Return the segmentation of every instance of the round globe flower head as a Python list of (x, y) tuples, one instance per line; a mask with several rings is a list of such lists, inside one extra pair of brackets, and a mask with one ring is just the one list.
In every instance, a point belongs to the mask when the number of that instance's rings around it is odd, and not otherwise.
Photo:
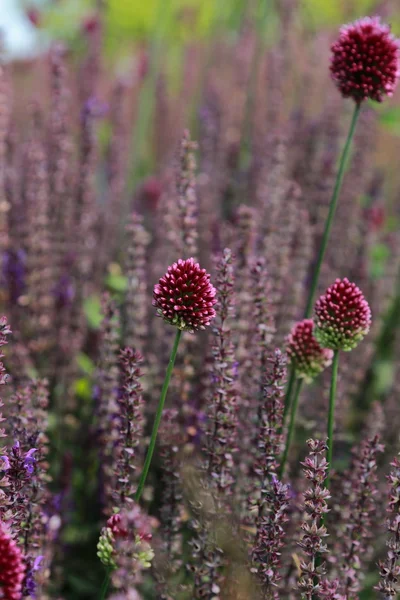
[(6, 529), (0, 526), (0, 598), (7, 600), (20, 600), (22, 593), (22, 588), (25, 572), (25, 565), (23, 559), (22, 552), (14, 540)]
[(295, 369), (297, 376), (304, 379), (306, 383), (309, 383), (327, 367), (331, 364), (333, 356), (333, 350), (326, 348), (322, 348), (314, 336), (314, 324), (312, 319), (305, 319), (294, 325), (287, 339), (287, 354), (291, 363)]
[(355, 284), (346, 278), (336, 280), (334, 284), (328, 288), (325, 294), (320, 297), (315, 306), (315, 337), (323, 347), (338, 350), (349, 351), (356, 347), (363, 338), (369, 331), (371, 323), (371, 311), (369, 305), (360, 289)]
[(210, 281), (210, 275), (195, 262), (193, 258), (184, 260), (180, 259), (168, 268), (167, 272), (154, 287), (153, 304), (157, 309), (158, 314), (167, 322), (182, 330), (193, 332), (204, 328), (210, 324), (211, 320), (215, 317), (216, 291)]
[(381, 102), (385, 95), (392, 96), (400, 75), (400, 48), (399, 41), (392, 34), (389, 26), (380, 22), (380, 17), (365, 17), (341, 28), (339, 38), (331, 47), (332, 53), (330, 69), (332, 77), (343, 96), (353, 98), (357, 104), (368, 98), (376, 101)]

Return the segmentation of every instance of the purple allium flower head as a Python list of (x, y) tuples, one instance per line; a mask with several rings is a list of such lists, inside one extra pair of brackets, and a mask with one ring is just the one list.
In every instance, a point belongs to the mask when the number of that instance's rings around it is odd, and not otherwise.
[(333, 351), (327, 348), (322, 348), (314, 336), (313, 332), (314, 328), (314, 322), (310, 319), (304, 319), (294, 325), (287, 339), (287, 344), (286, 351), (290, 361), (295, 368), (297, 376), (304, 379), (308, 384), (321, 372), (332, 363)]
[(25, 566), (21, 550), (6, 529), (0, 526), (0, 597), (6, 600), (20, 600), (22, 593), (22, 584), (25, 572)]
[(159, 315), (167, 322), (183, 330), (193, 332), (210, 325), (211, 320), (215, 317), (216, 291), (210, 281), (210, 275), (195, 262), (193, 258), (184, 260), (180, 259), (168, 268), (167, 272), (154, 287), (153, 304), (157, 309)]
[(332, 55), (330, 68), (332, 77), (343, 96), (353, 98), (357, 104), (368, 98), (380, 102), (385, 95), (392, 96), (400, 75), (400, 48), (399, 41), (392, 34), (389, 26), (381, 22), (379, 17), (365, 17), (342, 27), (338, 38), (332, 46)]
[(355, 284), (345, 278), (336, 280), (318, 300), (315, 306), (315, 321), (316, 325), (314, 334), (319, 343), (324, 347), (339, 350), (349, 351), (356, 347), (363, 338), (369, 331), (371, 323), (371, 311), (369, 305), (360, 289)]

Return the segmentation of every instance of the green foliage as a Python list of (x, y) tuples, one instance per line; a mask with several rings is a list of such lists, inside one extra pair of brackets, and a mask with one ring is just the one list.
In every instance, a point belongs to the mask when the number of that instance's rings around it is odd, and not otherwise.
[(400, 135), (400, 106), (390, 106), (385, 108), (383, 111), (380, 111), (379, 118), (381, 124), (393, 134)]
[(105, 283), (108, 289), (113, 292), (122, 293), (126, 291), (128, 286), (128, 282), (127, 277), (121, 274), (115, 273), (111, 273), (106, 276)]
[(387, 261), (390, 257), (391, 252), (389, 247), (383, 243), (377, 243), (370, 249), (370, 273), (373, 278), (379, 278), (384, 275)]
[(93, 329), (98, 329), (102, 321), (101, 306), (100, 300), (98, 296), (91, 296), (84, 300), (84, 313), (87, 319), (89, 327)]
[(93, 362), (90, 357), (86, 354), (84, 353), (80, 353), (77, 358), (77, 362), (79, 367), (85, 375), (91, 376), (93, 374), (95, 367)]
[(327, 25), (339, 25), (353, 19), (366, 15), (371, 14), (377, 4), (375, 0), (308, 0), (302, 1), (305, 24), (315, 28)]

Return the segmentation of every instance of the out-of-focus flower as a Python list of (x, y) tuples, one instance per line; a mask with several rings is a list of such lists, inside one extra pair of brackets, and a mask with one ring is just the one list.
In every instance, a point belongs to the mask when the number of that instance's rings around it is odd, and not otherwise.
[(167, 322), (183, 330), (193, 332), (204, 328), (210, 324), (211, 320), (215, 317), (216, 291), (210, 281), (210, 275), (192, 258), (184, 260), (180, 259), (168, 268), (167, 272), (154, 287), (153, 304), (157, 309), (158, 314)]
[(82, 31), (87, 34), (92, 34), (99, 30), (99, 29), (101, 25), (99, 17), (95, 14), (94, 14), (87, 16), (84, 20), (82, 24)]
[(360, 289), (355, 284), (346, 278), (336, 280), (318, 300), (315, 306), (315, 319), (316, 325), (314, 334), (316, 339), (323, 347), (338, 350), (349, 351), (356, 347), (363, 338), (369, 331), (371, 323), (371, 311), (369, 305)]
[(357, 104), (368, 98), (376, 101), (381, 102), (385, 95), (392, 96), (400, 75), (400, 43), (391, 33), (390, 26), (381, 22), (379, 17), (365, 17), (342, 27), (338, 39), (332, 46), (331, 71), (332, 77), (343, 96), (353, 98)]
[(304, 319), (294, 325), (287, 339), (287, 346), (286, 351), (291, 363), (295, 368), (297, 376), (304, 379), (308, 384), (327, 367), (331, 364), (333, 356), (333, 350), (326, 348), (322, 348), (314, 336), (313, 332), (314, 328), (314, 322), (310, 319)]
[[(150, 544), (152, 537), (152, 525), (148, 517), (141, 510), (139, 506), (135, 504), (130, 511), (123, 511), (112, 516), (107, 522), (106, 526), (102, 529), (97, 548), (97, 554), (103, 564), (114, 570), (125, 572), (126, 575), (125, 569), (129, 568), (129, 576), (134, 576), (136, 572), (150, 567), (154, 554), (153, 550)], [(126, 576), (125, 582), (128, 582), (128, 576)], [(115, 576), (119, 579), (118, 572)]]
[(0, 525), (0, 597), (6, 600), (20, 600), (22, 592), (22, 584), (25, 572), (25, 566), (21, 550), (8, 532)]
[(41, 23), (41, 15), (40, 11), (36, 8), (35, 7), (31, 7), (27, 9), (26, 14), (27, 17), (31, 24), (35, 27), (40, 27)]
[(30, 566), (29, 561), (28, 563), (27, 573), (25, 578), (24, 587), (24, 594), (28, 594), (32, 598), (36, 598), (36, 594), (37, 586), (35, 579), (35, 573), (41, 569), (43, 559), (43, 555), (38, 555)]
[(139, 194), (144, 206), (154, 210), (157, 208), (163, 189), (162, 181), (158, 177), (154, 176), (149, 176), (142, 184), (140, 189)]

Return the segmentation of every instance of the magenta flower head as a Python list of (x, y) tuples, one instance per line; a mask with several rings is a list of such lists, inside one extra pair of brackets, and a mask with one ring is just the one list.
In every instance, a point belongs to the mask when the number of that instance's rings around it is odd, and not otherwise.
[(332, 77), (343, 96), (353, 98), (357, 104), (368, 98), (380, 102), (385, 95), (392, 96), (400, 75), (400, 48), (399, 41), (392, 34), (389, 26), (380, 22), (380, 17), (365, 17), (341, 28), (339, 38), (331, 47), (332, 55), (330, 68)]
[(167, 272), (154, 287), (153, 304), (157, 309), (158, 314), (167, 322), (183, 330), (193, 332), (210, 325), (211, 320), (215, 317), (216, 291), (210, 281), (210, 275), (195, 262), (193, 258), (184, 260), (180, 259), (168, 268)]
[(314, 328), (314, 322), (310, 319), (304, 319), (294, 325), (287, 339), (287, 346), (286, 351), (290, 361), (295, 369), (297, 376), (304, 379), (308, 384), (322, 371), (331, 364), (333, 356), (333, 350), (326, 348), (322, 348), (314, 336), (313, 332)]
[(323, 347), (338, 350), (349, 351), (356, 347), (363, 338), (369, 331), (371, 323), (371, 311), (369, 305), (360, 289), (354, 284), (346, 278), (336, 280), (334, 284), (328, 288), (325, 294), (320, 297), (315, 306), (315, 337)]
[(14, 540), (6, 529), (0, 526), (0, 598), (7, 600), (19, 600), (22, 596), (22, 588), (25, 572), (25, 566), (23, 559), (22, 552)]

